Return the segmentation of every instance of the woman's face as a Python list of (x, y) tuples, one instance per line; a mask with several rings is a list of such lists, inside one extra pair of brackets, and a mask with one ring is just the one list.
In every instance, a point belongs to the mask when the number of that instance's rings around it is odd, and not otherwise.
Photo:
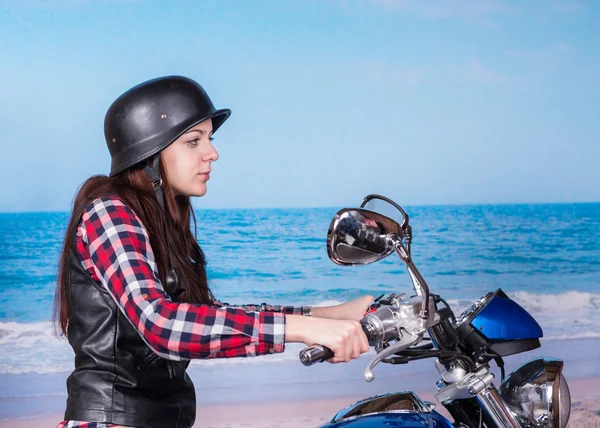
[(207, 182), (210, 177), (211, 163), (217, 160), (219, 156), (212, 143), (212, 120), (208, 119), (193, 127), (162, 151), (162, 159), (165, 166), (169, 184), (175, 195), (194, 196), (204, 196), (207, 190)]

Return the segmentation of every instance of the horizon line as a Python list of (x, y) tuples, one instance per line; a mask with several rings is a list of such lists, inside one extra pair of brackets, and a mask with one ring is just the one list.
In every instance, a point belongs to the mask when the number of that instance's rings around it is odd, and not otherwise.
[[(411, 207), (415, 208), (426, 207), (439, 207), (484, 206), (519, 206), (542, 205), (587, 205), (599, 204), (600, 201), (585, 201), (567, 202), (563, 201), (561, 202), (496, 202), (492, 203), (488, 202), (464, 203), (430, 203), (412, 204), (400, 205), (403, 207)], [(205, 210), (206, 211), (243, 210), (267, 210), (271, 209), (294, 210), (321, 209), (339, 209), (344, 205), (324, 205), (322, 206), (282, 206), (236, 207), (209, 207), (205, 208), (199, 207), (193, 207), (195, 211)], [(7, 214), (24, 214), (63, 213), (67, 214), (72, 211), (47, 210), (43, 211), (39, 210), (22, 210), (20, 211), (0, 211), (0, 215)]]

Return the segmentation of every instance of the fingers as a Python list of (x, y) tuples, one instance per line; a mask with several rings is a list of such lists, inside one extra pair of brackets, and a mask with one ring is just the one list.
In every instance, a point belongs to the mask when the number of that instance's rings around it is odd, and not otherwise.
[(290, 314), (286, 329), (286, 341), (294, 341), (298, 338), (309, 346), (313, 344), (320, 344), (327, 347), (332, 350), (334, 356), (327, 361), (332, 363), (347, 362), (358, 357), (363, 353), (369, 351), (368, 341), (362, 329), (360, 322), (348, 320), (336, 320), (320, 318), (316, 318), (296, 317)]
[(361, 326), (359, 322), (355, 322), (353, 323), (354, 325), (355, 331), (353, 339), (353, 352), (352, 357), (353, 359), (357, 358), (363, 353), (362, 349), (361, 336), (365, 335), (363, 334)]
[(368, 341), (359, 322), (357, 321), (347, 321), (338, 335), (335, 346), (332, 350), (334, 353), (334, 357), (328, 361), (332, 363), (347, 362), (358, 357), (369, 350)]
[(329, 361), (333, 363), (348, 362), (351, 358), (353, 351), (353, 328), (351, 322), (342, 322), (340, 326), (340, 330), (336, 332), (335, 343), (335, 347), (331, 349), (334, 353), (334, 357)]
[(368, 352), (370, 348), (370, 346), (368, 342), (368, 339), (365, 333), (363, 331), (361, 326), (360, 334), (361, 340), (361, 352), (364, 353)]

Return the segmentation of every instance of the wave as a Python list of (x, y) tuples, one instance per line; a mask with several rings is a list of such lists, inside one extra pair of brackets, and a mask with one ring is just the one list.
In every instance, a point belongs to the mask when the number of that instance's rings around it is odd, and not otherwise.
[[(511, 299), (533, 314), (551, 315), (558, 313), (564, 313), (571, 314), (592, 311), (598, 311), (600, 314), (600, 293), (585, 292), (579, 291), (570, 291), (554, 294), (540, 294), (522, 291), (513, 292), (509, 291), (507, 293)], [(456, 314), (458, 313), (471, 305), (474, 300), (458, 299), (447, 299), (448, 302)]]
[(600, 332), (594, 331), (586, 331), (588, 332), (583, 332), (575, 334), (569, 334), (550, 336), (545, 337), (545, 340), (558, 340), (556, 341), (565, 340), (573, 340), (596, 339), (600, 339)]
[(552, 311), (556, 313), (568, 313), (595, 310), (600, 310), (600, 294), (596, 293), (576, 291), (568, 291), (558, 294), (538, 294), (527, 292), (516, 292), (511, 297), (528, 310), (533, 313), (539, 313)]
[[(0, 322), (0, 374), (52, 373), (72, 371), (73, 367), (74, 354), (65, 338), (56, 335), (50, 322), (21, 323), (17, 322)], [(523, 291), (510, 293), (510, 297), (531, 313), (543, 327), (545, 340), (600, 339), (600, 293), (569, 291), (557, 294), (539, 294)], [(262, 356), (258, 358), (241, 358), (198, 360), (193, 361), (192, 365), (197, 367), (227, 364), (271, 364), (297, 360), (299, 351), (304, 346), (300, 344), (287, 344), (285, 353)], [(458, 299), (449, 299), (448, 302), (457, 314), (471, 305), (474, 300)], [(343, 302), (335, 299), (327, 299), (314, 304), (314, 307), (330, 306), (339, 304)]]
[(72, 369), (74, 355), (66, 339), (57, 336), (51, 322), (20, 323), (16, 322), (0, 322), (0, 374), (48, 373), (68, 371)]

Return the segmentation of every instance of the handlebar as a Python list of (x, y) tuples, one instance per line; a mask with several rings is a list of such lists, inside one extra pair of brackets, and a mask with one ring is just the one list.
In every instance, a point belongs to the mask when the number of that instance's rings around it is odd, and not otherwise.
[(334, 353), (327, 347), (316, 344), (308, 347), (302, 350), (299, 355), (300, 360), (305, 366), (309, 366), (319, 362), (325, 361), (333, 357)]

